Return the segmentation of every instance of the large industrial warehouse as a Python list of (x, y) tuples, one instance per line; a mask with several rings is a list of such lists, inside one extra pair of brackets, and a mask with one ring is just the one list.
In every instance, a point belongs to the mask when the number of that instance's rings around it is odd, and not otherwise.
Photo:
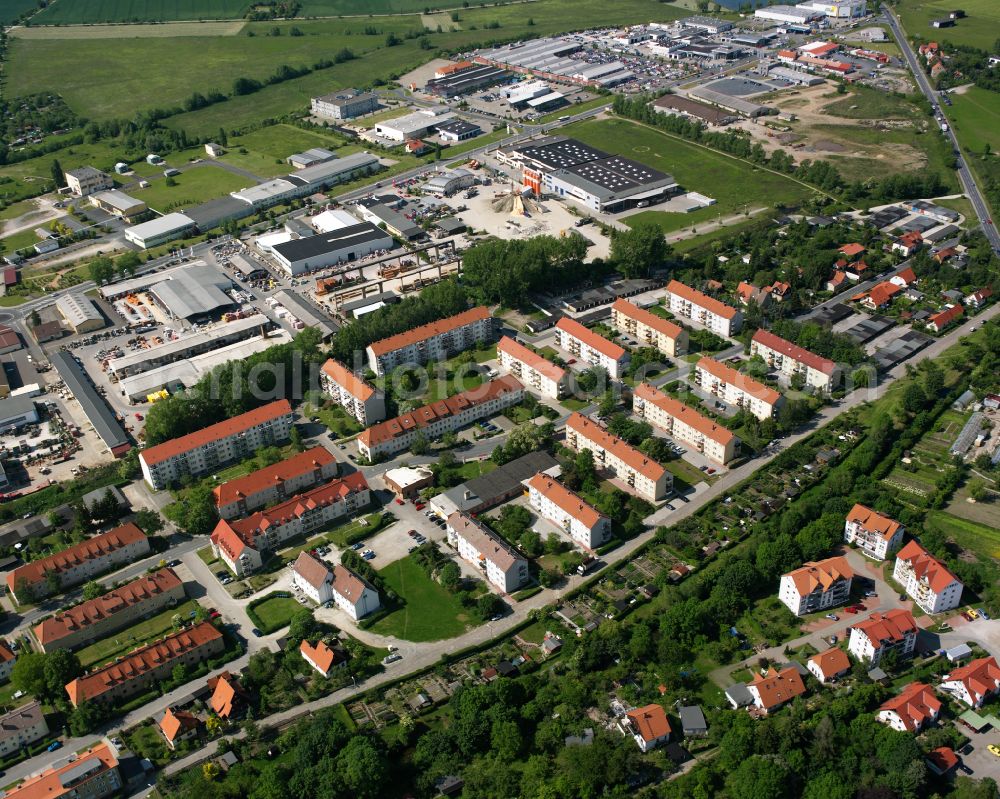
[(387, 250), (396, 245), (392, 236), (369, 222), (360, 222), (356, 224), (340, 228), (325, 234), (296, 239), (272, 247), (273, 256), (283, 270), (293, 277), (337, 264), (354, 261), (379, 250)]

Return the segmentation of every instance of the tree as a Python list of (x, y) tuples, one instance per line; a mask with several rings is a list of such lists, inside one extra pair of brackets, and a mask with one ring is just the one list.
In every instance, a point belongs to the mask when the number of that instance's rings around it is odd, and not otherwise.
[(105, 717), (105, 712), (100, 706), (93, 702), (84, 700), (70, 713), (68, 721), (71, 733), (78, 737), (90, 734), (98, 727)]
[(202, 775), (206, 781), (214, 781), (221, 773), (220, 768), (213, 760), (202, 764)]
[(461, 572), (459, 566), (453, 561), (448, 561), (439, 571), (438, 578), (441, 585), (452, 594), (458, 589), (461, 583)]
[(77, 655), (66, 650), (56, 650), (45, 655), (45, 659), (43, 667), (46, 685), (46, 695), (53, 699), (65, 697), (65, 686), (74, 679), (83, 673), (83, 669)]
[(130, 277), (134, 276), (135, 272), (142, 262), (140, 256), (136, 253), (130, 251), (117, 258), (114, 263), (117, 270), (122, 273)]
[(58, 159), (54, 159), (51, 164), (50, 170), (53, 181), (57, 189), (62, 188), (66, 186), (65, 174)]
[(313, 615), (313, 611), (308, 608), (301, 608), (294, 613), (291, 619), (288, 634), (290, 639), (301, 640), (310, 638), (318, 629), (318, 625)]
[(84, 586), (82, 594), (85, 600), (91, 600), (103, 595), (106, 591), (105, 587), (100, 583), (96, 581), (90, 581)]
[(922, 410), (925, 406), (927, 398), (923, 390), (920, 385), (914, 382), (910, 382), (904, 391), (902, 399), (902, 406), (905, 411), (911, 414), (915, 414)]
[(88, 266), (89, 275), (92, 281), (99, 286), (109, 282), (114, 278), (115, 270), (111, 259), (105, 256), (101, 256), (91, 261)]
[(353, 736), (337, 756), (337, 768), (345, 788), (344, 794), (354, 796), (360, 799), (379, 799), (384, 793), (388, 776), (387, 764), (384, 756), (369, 738), (362, 736)]
[(218, 143), (224, 147), (228, 146), (228, 137), (226, 132), (224, 128), (220, 127), (218, 134)]
[(971, 498), (978, 502), (983, 501), (987, 496), (986, 484), (981, 480), (972, 480), (968, 485), (968, 493)]
[(207, 733), (212, 737), (214, 737), (220, 733), (222, 729), (222, 722), (216, 715), (210, 715), (206, 720), (205, 724)]
[(624, 276), (630, 278), (639, 278), (648, 276), (652, 270), (665, 265), (671, 252), (663, 232), (658, 226), (651, 224), (640, 224), (623, 231), (615, 230), (612, 235), (610, 253), (610, 259)]
[(789, 795), (790, 782), (788, 770), (781, 760), (754, 755), (742, 761), (736, 769), (730, 773), (727, 782), (728, 794), (734, 799), (780, 799)]
[(45, 579), (44, 581), (47, 594), (51, 595), (59, 593), (62, 587), (59, 575), (55, 570), (50, 570), (45, 572)]
[(11, 673), (11, 682), (14, 688), (35, 697), (41, 697), (45, 695), (46, 689), (46, 680), (45, 671), (46, 657), (43, 653), (29, 652), (23, 652), (17, 659)]
[(617, 403), (613, 389), (609, 388), (603, 396), (599, 405), (598, 414), (602, 417), (609, 417), (613, 413)]
[(184, 663), (178, 663), (173, 668), (171, 674), (171, 678), (175, 686), (179, 686), (186, 682), (188, 673), (187, 668)]
[(141, 508), (136, 512), (134, 521), (137, 526), (148, 536), (157, 534), (162, 530), (164, 525), (163, 518), (155, 511), (145, 508)]
[(410, 450), (412, 454), (418, 456), (426, 454), (430, 449), (430, 445), (425, 435), (418, 432), (412, 440)]

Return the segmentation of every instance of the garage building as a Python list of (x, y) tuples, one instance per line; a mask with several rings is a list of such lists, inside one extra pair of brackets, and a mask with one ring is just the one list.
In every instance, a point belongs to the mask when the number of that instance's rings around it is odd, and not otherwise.
[(90, 298), (81, 293), (61, 295), (56, 301), (56, 307), (67, 323), (76, 333), (84, 333), (103, 328), (105, 324), (104, 317)]

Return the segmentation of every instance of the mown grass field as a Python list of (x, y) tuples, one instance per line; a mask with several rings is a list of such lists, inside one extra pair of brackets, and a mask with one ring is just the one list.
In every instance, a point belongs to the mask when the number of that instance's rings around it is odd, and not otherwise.
[[(917, 37), (926, 41), (930, 40), (972, 46), (984, 50), (991, 51), (1000, 31), (1000, 4), (993, 0), (969, 0), (956, 4), (943, 0), (902, 0), (895, 8), (909, 37)], [(954, 27), (942, 29), (931, 28), (930, 22), (934, 19), (946, 18), (949, 12), (959, 7), (966, 12), (966, 18), (958, 20)]]
[(182, 622), (189, 621), (191, 613), (199, 608), (199, 604), (193, 600), (188, 600), (174, 607), (162, 612), (146, 620), (139, 622), (125, 630), (110, 635), (78, 651), (78, 656), (82, 665), (86, 668), (90, 668), (105, 664), (137, 648), (174, 631), (173, 619), (179, 615)]
[[(961, 94), (951, 94), (953, 105), (943, 107), (963, 145), (978, 153), (983, 151), (986, 144), (990, 145), (995, 160), (1000, 149), (1000, 94), (974, 86), (968, 88)], [(1000, 38), (1000, 28), (996, 31)]]
[(145, 202), (151, 208), (162, 213), (183, 209), (189, 209), (194, 206), (253, 185), (253, 181), (245, 177), (237, 175), (215, 166), (204, 166), (191, 169), (171, 179), (175, 185), (168, 185), (168, 179), (160, 179), (151, 183), (150, 188), (132, 190), (133, 196)]
[(33, 18), (32, 23), (40, 25), (56, 25), (87, 24), (108, 22), (115, 23), (177, 20), (226, 19), (242, 17), (250, 4), (248, 0), (57, 0)]
[(439, 584), (430, 579), (412, 557), (405, 557), (380, 570), (379, 574), (389, 588), (401, 598), (402, 606), (376, 622), (371, 628), (372, 632), (413, 641), (431, 641), (454, 637), (461, 634), (467, 629), (469, 618), (458, 599)]
[(755, 168), (744, 162), (625, 120), (614, 119), (578, 123), (563, 129), (566, 133), (594, 146), (641, 162), (673, 176), (684, 190), (699, 192), (717, 200), (718, 204), (688, 213), (671, 213), (654, 210), (644, 211), (627, 217), (626, 223), (651, 222), (668, 231), (742, 211), (747, 206), (772, 206), (777, 203), (793, 204), (807, 198), (811, 193), (810, 189), (783, 176)]
[(927, 521), (928, 526), (934, 527), (953, 540), (964, 549), (968, 549), (983, 557), (1000, 559), (1000, 530), (968, 520), (957, 517), (949, 513), (940, 511), (934, 511), (929, 514)]

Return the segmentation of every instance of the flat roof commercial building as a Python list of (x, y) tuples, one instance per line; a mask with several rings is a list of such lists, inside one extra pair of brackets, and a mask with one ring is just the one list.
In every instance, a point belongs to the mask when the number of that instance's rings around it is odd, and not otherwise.
[(173, 212), (128, 228), (124, 232), (126, 240), (144, 249), (148, 249), (187, 235), (193, 232), (196, 227), (196, 221), (183, 213)]
[(451, 98), (461, 96), (498, 83), (508, 80), (512, 77), (509, 72), (491, 65), (471, 64), (466, 68), (452, 72), (440, 78), (433, 78), (425, 84), (424, 91), (443, 98)]
[(150, 552), (149, 542), (144, 533), (133, 523), (127, 523), (106, 533), (102, 533), (63, 550), (20, 566), (7, 574), (6, 581), (9, 592), (18, 604), (43, 598), (55, 593), (49, 585), (48, 575), (53, 573), (57, 577), (59, 591), (81, 584), (117, 566), (121, 566), (134, 561)]
[(571, 538), (576, 544), (592, 550), (604, 544), (611, 535), (611, 520), (565, 486), (549, 475), (539, 472), (526, 482), (530, 504), (541, 516), (554, 524)]
[(381, 168), (380, 160), (368, 153), (360, 152), (327, 161), (315, 162), (283, 177), (275, 178), (229, 195), (249, 207), (247, 213), (260, 210), (313, 194), (331, 186), (349, 181), (374, 172)]
[(117, 759), (108, 743), (103, 742), (72, 757), (64, 757), (48, 768), (4, 792), (5, 799), (101, 799), (117, 793), (123, 786)]
[(380, 250), (391, 250), (396, 244), (391, 235), (369, 222), (360, 221), (354, 225), (323, 234), (297, 239), (274, 245), (272, 252), (279, 266), (290, 276), (297, 276), (338, 264), (352, 262)]
[(666, 298), (669, 311), (676, 316), (696, 322), (712, 332), (725, 337), (733, 336), (741, 330), (743, 319), (742, 312), (718, 300), (675, 280), (671, 280), (666, 289)]
[(82, 603), (46, 619), (32, 629), (32, 635), (42, 651), (47, 653), (62, 649), (73, 650), (124, 629), (143, 619), (180, 603), (185, 597), (184, 584), (171, 569), (165, 568), (131, 581), (100, 596)]
[(328, 359), (324, 364), (320, 373), (320, 382), (324, 392), (339, 404), (362, 425), (366, 427), (384, 420), (386, 415), (385, 395), (369, 383), (358, 376), (339, 361)]
[(81, 408), (97, 434), (115, 457), (121, 457), (132, 448), (132, 444), (118, 417), (98, 391), (79, 361), (68, 350), (61, 350), (50, 354), (50, 361), (69, 391), (80, 404)]
[(461, 557), (481, 569), (487, 581), (505, 593), (515, 591), (527, 582), (529, 576), (527, 560), (498, 536), (479, 522), (462, 512), (456, 512), (447, 518), (447, 542), (456, 549)]
[(493, 65), (510, 71), (536, 76), (543, 79), (607, 88), (628, 81), (636, 76), (621, 62), (591, 63), (581, 58), (570, 57), (582, 49), (582, 43), (579, 38), (566, 36), (529, 40), (482, 51), (474, 58), (477, 62)]
[(147, 212), (147, 204), (118, 190), (109, 190), (91, 195), (90, 202), (96, 207), (119, 218), (130, 222)]
[(291, 155), (285, 161), (297, 169), (301, 169), (329, 162), (337, 158), (336, 154), (324, 148), (316, 147)]
[(673, 358), (686, 354), (689, 344), (689, 333), (679, 325), (661, 317), (624, 299), (617, 299), (612, 306), (612, 321), (618, 331), (633, 337), (642, 345), (655, 348), (668, 357)]
[(694, 382), (704, 390), (730, 404), (748, 411), (761, 420), (773, 418), (785, 400), (779, 392), (728, 366), (707, 356), (701, 358), (696, 365)]
[(483, 130), (480, 126), (462, 119), (455, 118), (441, 123), (437, 126), (437, 132), (439, 137), (442, 141), (457, 142), (468, 140), (476, 137), (482, 134)]
[(714, 126), (725, 126), (739, 119), (738, 115), (726, 111), (682, 96), (671, 94), (666, 94), (651, 103), (651, 107), (658, 113), (683, 116)]
[(143, 450), (139, 456), (143, 477), (150, 486), (159, 490), (185, 475), (199, 476), (228, 463), (248, 457), (261, 447), (281, 443), (288, 439), (294, 417), (288, 400), (281, 399), (189, 434)]
[(68, 325), (72, 328), (75, 333), (85, 333), (103, 328), (106, 324), (103, 316), (91, 299), (82, 293), (72, 293), (61, 295), (56, 301), (56, 307)]
[(610, 471), (647, 501), (655, 502), (665, 498), (673, 487), (673, 475), (662, 466), (619, 438), (609, 433), (597, 423), (575, 411), (566, 422), (566, 445), (577, 452), (588, 450), (593, 454), (594, 462), (598, 469)]
[(337, 476), (340, 467), (335, 458), (325, 447), (315, 446), (272, 465), (262, 468), (242, 477), (222, 483), (213, 489), (213, 496), (220, 518), (229, 519), (242, 516), (300, 493)]
[[(340, 327), (325, 312), (293, 290), (282, 290), (275, 293), (272, 298), (289, 313), (281, 318), (294, 332), (308, 327), (318, 330), (323, 341), (328, 341)], [(274, 310), (281, 316), (279, 307), (275, 305)]]
[(477, 344), (492, 342), (495, 335), (494, 321), (487, 307), (479, 306), (450, 317), (374, 342), (367, 347), (366, 352), (370, 367), (376, 375), (383, 375), (401, 365), (418, 365), (433, 361), (444, 360)]
[(804, 24), (823, 17), (822, 13), (809, 8), (804, 8), (800, 6), (780, 5), (775, 5), (769, 7), (756, 9), (753, 16), (757, 19), (794, 24)]
[(558, 400), (566, 391), (567, 371), (511, 338), (503, 336), (497, 346), (497, 354), (500, 367), (513, 375), (527, 387), (533, 389), (543, 396)]
[(605, 369), (612, 379), (621, 379), (630, 360), (630, 354), (619, 345), (588, 329), (578, 322), (567, 317), (562, 317), (555, 326), (556, 342), (558, 346), (580, 360)]
[(215, 267), (195, 263), (171, 273), (168, 279), (157, 282), (148, 288), (148, 292), (152, 300), (173, 318), (190, 320), (203, 318), (215, 314), (236, 304), (229, 292), (233, 289), (234, 285), (231, 279)]
[(797, 375), (801, 376), (806, 386), (828, 393), (832, 391), (839, 378), (839, 370), (834, 361), (815, 354), (766, 330), (758, 329), (751, 340), (750, 355), (761, 355), (769, 368), (773, 368), (790, 377)]
[(0, 430), (17, 429), (29, 424), (37, 423), (40, 418), (37, 406), (31, 397), (20, 395), (22, 396), (10, 396), (0, 400)]
[(425, 109), (395, 119), (385, 120), (376, 124), (374, 130), (375, 136), (393, 142), (402, 143), (409, 139), (418, 139), (427, 136), (436, 129), (436, 125), (454, 119), (454, 114), (436, 109)]
[(379, 107), (378, 95), (373, 92), (365, 92), (354, 89), (347, 89), (317, 97), (311, 98), (311, 110), (314, 115), (326, 118), (340, 120), (346, 120), (376, 111)]
[(676, 399), (671, 397), (648, 383), (642, 382), (635, 388), (633, 396), (633, 410), (636, 415), (663, 430), (669, 435), (687, 444), (718, 464), (725, 466), (740, 454), (741, 441), (734, 433)]
[(424, 237), (425, 233), (421, 227), (410, 220), (402, 213), (382, 203), (368, 204), (358, 203), (357, 207), (359, 213), (365, 221), (378, 226), (384, 226), (385, 230), (405, 240), (410, 241)]
[(401, 416), (382, 422), (363, 431), (357, 439), (359, 452), (370, 461), (374, 462), (380, 458), (409, 448), (418, 434), (432, 440), (449, 431), (457, 430), (477, 420), (491, 416), (520, 402), (524, 395), (524, 386), (512, 376), (503, 376), (470, 390), (429, 404)]

